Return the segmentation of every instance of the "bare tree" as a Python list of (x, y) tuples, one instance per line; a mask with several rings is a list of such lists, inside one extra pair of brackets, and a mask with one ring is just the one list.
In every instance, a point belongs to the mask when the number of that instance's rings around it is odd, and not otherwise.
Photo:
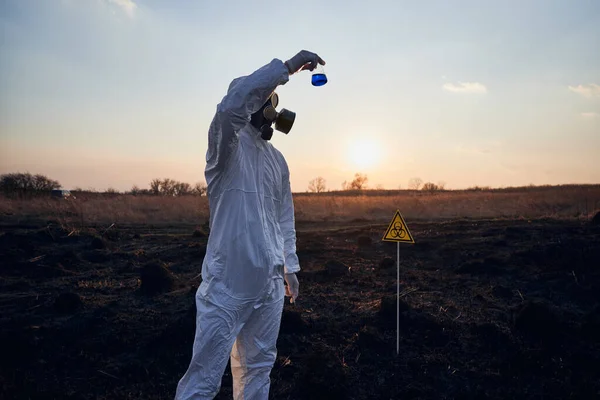
[(207, 185), (203, 182), (198, 182), (194, 185), (193, 192), (194, 194), (202, 196), (202, 195), (206, 194), (207, 190)]
[(361, 173), (356, 173), (354, 178), (352, 182), (348, 183), (345, 180), (342, 186), (344, 190), (363, 190), (367, 188), (367, 183), (368, 179), (367, 175), (359, 174)]
[(150, 189), (151, 193), (155, 195), (159, 195), (161, 192), (161, 180), (159, 179), (153, 179), (150, 183)]
[(319, 176), (309, 182), (308, 190), (311, 192), (318, 193), (324, 192), (326, 189), (326, 183), (325, 179)]
[(149, 194), (167, 196), (203, 195), (206, 194), (207, 188), (206, 184), (203, 182), (198, 182), (193, 185), (168, 178), (161, 179), (155, 179), (151, 181), (149, 190), (145, 189), (141, 190), (134, 186), (140, 194)]
[(181, 196), (188, 195), (192, 193), (192, 188), (190, 184), (189, 183), (181, 182), (175, 182), (173, 185), (173, 195), (176, 196)]
[(446, 182), (444, 181), (438, 181), (437, 186), (438, 186), (438, 190), (445, 190)]
[(32, 177), (31, 181), (32, 189), (38, 191), (43, 191), (55, 189), (59, 188), (60, 184), (56, 181), (48, 178), (40, 174), (37, 174)]
[(438, 186), (435, 184), (431, 182), (427, 182), (422, 186), (421, 190), (424, 191), (434, 192), (435, 191), (440, 190)]
[(166, 178), (161, 181), (160, 186), (160, 192), (162, 195), (169, 196), (174, 196), (176, 195), (176, 191), (175, 187), (177, 183), (177, 181), (167, 178)]
[(424, 181), (420, 178), (416, 177), (417, 178), (412, 178), (409, 180), (408, 187), (409, 189), (418, 190), (421, 186), (423, 182)]
[(384, 190), (384, 188), (383, 184), (377, 184), (375, 188), (377, 190)]

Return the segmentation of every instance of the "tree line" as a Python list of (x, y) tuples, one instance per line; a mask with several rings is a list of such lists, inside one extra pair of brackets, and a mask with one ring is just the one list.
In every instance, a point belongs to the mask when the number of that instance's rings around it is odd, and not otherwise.
[[(202, 182), (198, 182), (192, 186), (189, 183), (176, 181), (177, 180), (166, 178), (164, 179), (155, 179), (150, 182), (150, 189), (140, 189), (135, 186), (131, 189), (131, 194), (145, 194), (169, 196), (200, 195), (205, 195), (207, 188), (206, 184)], [(147, 190), (146, 194), (143, 190)]]
[(8, 196), (24, 196), (37, 193), (45, 192), (49, 192), (55, 189), (59, 189), (61, 186), (59, 182), (49, 178), (40, 174), (20, 173), (9, 173), (7, 174), (0, 175), (0, 192)]
[[(129, 191), (121, 192), (113, 188), (109, 188), (102, 193), (93, 189), (87, 189), (75, 188), (71, 191), (77, 193), (96, 193), (119, 194), (167, 196), (206, 195), (207, 185), (203, 182), (198, 182), (193, 185), (168, 178), (163, 179), (153, 179), (149, 184), (149, 188), (141, 188), (135, 185)], [(62, 188), (62, 186), (59, 181), (52, 179), (40, 174), (22, 173), (9, 173), (0, 175), (0, 193), (9, 196), (23, 197), (49, 193), (53, 190)]]
[[(425, 184), (421, 178), (411, 178), (408, 183), (408, 189), (432, 192), (445, 190), (446, 183), (442, 181), (438, 182), (437, 184), (432, 182), (425, 182)], [(368, 177), (366, 174), (356, 173), (354, 177), (351, 181), (344, 181), (342, 184), (342, 190), (347, 191), (368, 190)], [(320, 176), (310, 180), (308, 187), (308, 192), (315, 193), (327, 192), (326, 180)], [(376, 185), (374, 189), (377, 190), (384, 190), (383, 185)], [(401, 184), (397, 189), (402, 189)]]
[[(175, 197), (192, 195), (201, 196), (206, 194), (207, 187), (204, 182), (198, 182), (193, 185), (186, 182), (183, 182), (168, 178), (162, 179), (153, 179), (149, 184), (148, 188), (140, 188), (139, 186), (135, 185), (128, 191), (121, 192), (113, 188), (109, 188), (103, 193), (114, 194), (128, 194), (138, 196), (138, 195), (161, 196)], [(73, 192), (87, 192), (84, 190), (76, 187)]]

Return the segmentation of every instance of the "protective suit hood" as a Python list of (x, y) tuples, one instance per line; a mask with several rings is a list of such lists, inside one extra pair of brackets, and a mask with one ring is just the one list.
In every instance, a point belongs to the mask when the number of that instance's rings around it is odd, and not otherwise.
[[(265, 102), (255, 111), (250, 116), (250, 124), (258, 130), (259, 135), (262, 139), (267, 141), (271, 139), (274, 131), (272, 127), (274, 125), (275, 130), (288, 134), (291, 130), (295, 121), (296, 113), (283, 108), (279, 111), (276, 110), (279, 104), (279, 96), (274, 90), (267, 98)], [(235, 78), (230, 84), (228, 90), (228, 96), (235, 96), (243, 86), (247, 84), (248, 76)]]

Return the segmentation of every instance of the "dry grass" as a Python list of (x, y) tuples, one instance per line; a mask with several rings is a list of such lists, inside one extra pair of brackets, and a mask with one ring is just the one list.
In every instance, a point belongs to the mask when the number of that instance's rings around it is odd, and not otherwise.
[[(296, 221), (356, 221), (378, 223), (387, 223), (397, 208), (404, 216), (413, 220), (441, 220), (463, 218), (548, 218), (588, 219), (592, 217), (594, 211), (600, 208), (600, 185), (533, 188), (505, 191), (453, 191), (430, 193), (402, 191), (392, 192), (368, 192), (351, 196), (332, 193), (313, 195), (302, 193), (295, 195)], [(23, 200), (0, 198), (0, 214), (3, 220), (23, 223), (33, 220), (56, 221), (68, 229), (93, 225), (107, 226), (111, 224), (122, 225), (138, 224), (153, 225), (204, 224), (208, 219), (208, 202), (206, 197), (189, 196), (183, 197), (165, 197), (118, 195), (110, 197), (99, 196), (68, 201), (46, 198)]]
[(398, 208), (405, 218), (424, 220), (467, 218), (591, 218), (593, 210), (600, 207), (600, 187), (556, 187), (537, 191), (526, 188), (518, 191), (448, 191), (432, 193), (399, 192), (395, 195), (363, 196), (299, 196), (295, 198), (297, 220), (322, 221), (340, 221), (358, 219), (379, 222), (387, 222)]
[(10, 216), (18, 222), (49, 220), (55, 221), (68, 229), (93, 225), (99, 225), (108, 226), (112, 224), (121, 225), (139, 224), (154, 225), (203, 224), (208, 219), (208, 202), (206, 197), (191, 196), (179, 197), (166, 197), (119, 195), (108, 197), (97, 196), (85, 199), (67, 200), (48, 198), (38, 198), (23, 200), (0, 198), (0, 215)]

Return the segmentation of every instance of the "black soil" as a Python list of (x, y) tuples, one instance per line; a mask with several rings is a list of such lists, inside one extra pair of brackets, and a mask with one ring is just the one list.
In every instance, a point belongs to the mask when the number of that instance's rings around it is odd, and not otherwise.
[[(278, 357), (272, 372), (271, 399), (591, 399), (600, 396), (600, 231), (590, 223), (546, 221), (460, 221), (409, 225), (417, 244), (400, 247), (400, 314), (396, 313), (396, 244), (372, 239), (381, 237), (386, 226), (332, 230), (326, 224), (298, 227), (298, 251), (303, 271), (299, 273), (300, 296), (294, 305), (286, 301), (278, 343)], [(56, 227), (7, 227), (0, 232), (0, 392), (1, 399), (172, 399), (178, 382), (190, 360), (195, 327), (195, 293), (208, 238), (191, 227), (160, 229), (145, 227), (134, 229), (111, 228), (109, 236), (90, 229), (89, 233), (64, 231)], [(231, 398), (231, 374), (227, 370), (218, 399)], [(399, 351), (396, 355), (396, 317), (400, 320)]]
[(593, 224), (591, 225), (600, 226), (600, 211), (594, 215), (594, 216), (591, 222)]

